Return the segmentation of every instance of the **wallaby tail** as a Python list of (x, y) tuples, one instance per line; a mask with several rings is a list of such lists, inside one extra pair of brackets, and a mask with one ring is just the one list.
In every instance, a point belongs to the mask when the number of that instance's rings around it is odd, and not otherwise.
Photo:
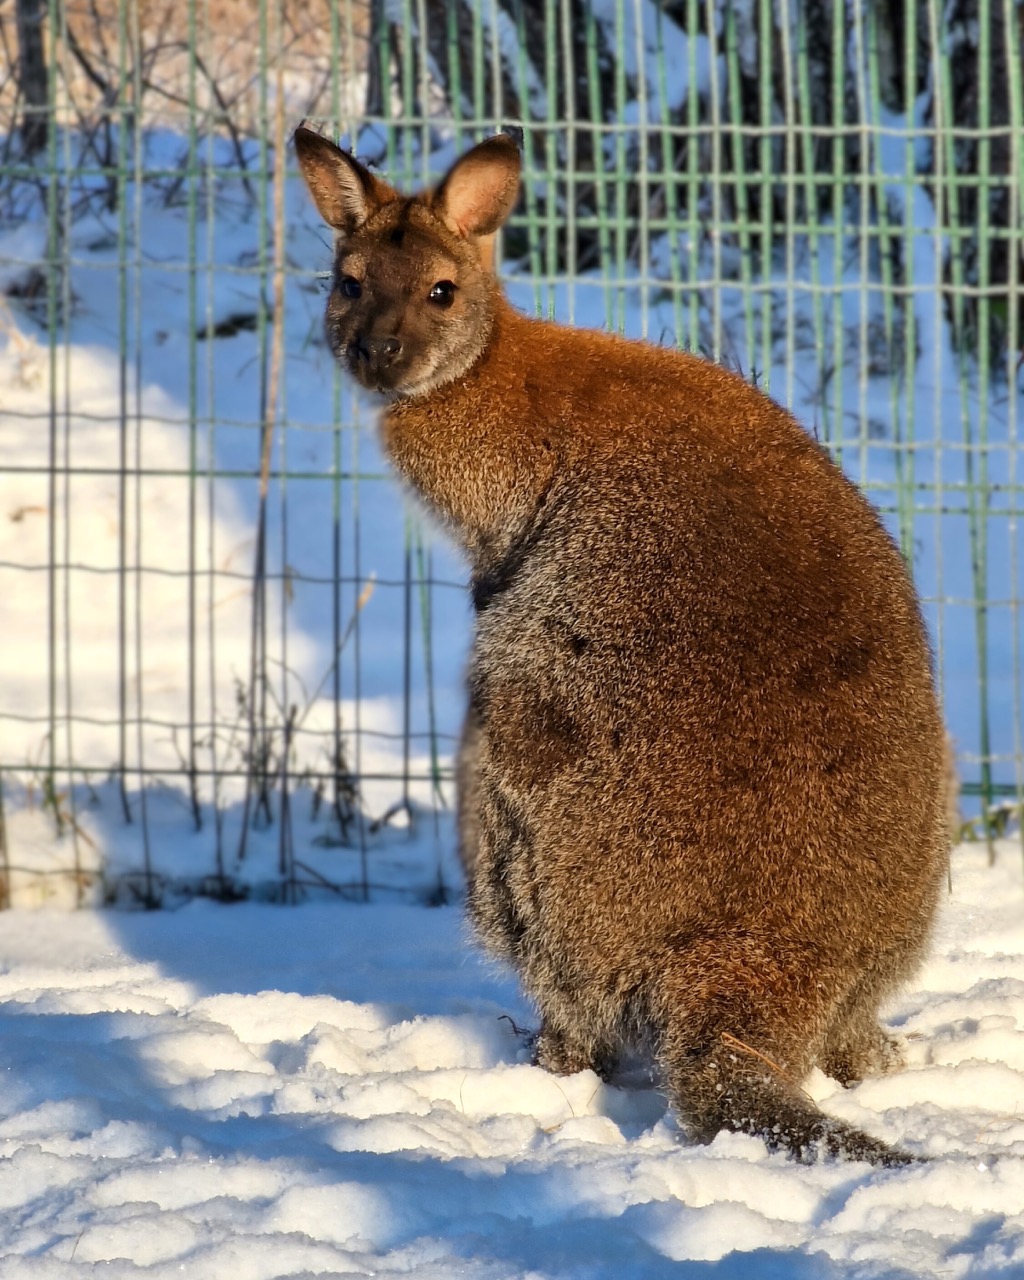
[(723, 1033), (713, 1051), (685, 1052), (682, 1064), (674, 1054), (665, 1064), (674, 1100), (694, 1140), (709, 1143), (722, 1128), (761, 1137), (772, 1150), (785, 1150), (803, 1162), (812, 1163), (821, 1156), (839, 1156), (883, 1166), (900, 1166), (915, 1162), (915, 1157), (821, 1111), (793, 1077), (766, 1056), (735, 1038)]

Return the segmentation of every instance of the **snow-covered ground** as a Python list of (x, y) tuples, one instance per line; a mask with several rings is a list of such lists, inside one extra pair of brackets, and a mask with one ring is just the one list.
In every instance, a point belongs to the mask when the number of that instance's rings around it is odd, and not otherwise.
[(846, 1092), (818, 1073), (807, 1086), (824, 1107), (929, 1159), (892, 1172), (839, 1161), (800, 1167), (751, 1138), (722, 1135), (708, 1148), (688, 1147), (654, 1087), (603, 1083), (590, 1072), (558, 1079), (532, 1066), (517, 1031), (533, 1021), (512, 977), (486, 964), (468, 944), (459, 908), (385, 905), (225, 906), (201, 902), (163, 913), (8, 911), (0, 937), (0, 1273), (4, 1280), (185, 1275), (194, 1280), (350, 1275), (415, 1276), (420, 1280), (654, 1280), (658, 1277), (787, 1280), (1024, 1275), (1024, 897), (1019, 844), (1005, 842), (992, 869), (979, 846), (959, 848), (932, 956), (916, 984), (892, 1004), (888, 1019), (907, 1042), (907, 1069)]

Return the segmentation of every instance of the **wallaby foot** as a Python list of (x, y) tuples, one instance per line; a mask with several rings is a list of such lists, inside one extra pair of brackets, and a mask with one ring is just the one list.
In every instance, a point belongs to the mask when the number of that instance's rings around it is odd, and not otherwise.
[(870, 1023), (851, 1023), (831, 1030), (821, 1057), (821, 1067), (826, 1074), (844, 1086), (850, 1086), (873, 1076), (889, 1074), (899, 1070), (906, 1064), (901, 1042), (882, 1028), (872, 1018)]
[(881, 1027), (878, 1021), (878, 1009), (882, 993), (890, 984), (876, 974), (865, 977), (856, 985), (831, 1019), (824, 1036), (818, 1063), (824, 1072), (845, 1087), (870, 1077), (892, 1073), (904, 1066), (904, 1055), (901, 1042)]
[(534, 1063), (555, 1075), (570, 1075), (590, 1069), (603, 1078), (607, 1078), (614, 1068), (615, 1060), (613, 1052), (605, 1046), (589, 1044), (577, 1037), (555, 1027), (546, 1019), (534, 1043)]

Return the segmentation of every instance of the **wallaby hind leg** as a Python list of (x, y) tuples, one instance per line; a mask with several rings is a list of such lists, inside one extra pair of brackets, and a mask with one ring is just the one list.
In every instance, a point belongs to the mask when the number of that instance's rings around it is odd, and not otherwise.
[(783, 1149), (802, 1160), (814, 1160), (819, 1154), (838, 1155), (884, 1165), (908, 1164), (913, 1157), (821, 1112), (800, 1085), (816, 1057), (827, 1015), (828, 982), (816, 983), (812, 964), (784, 969), (774, 964), (769, 949), (720, 940), (712, 947), (692, 948), (694, 954), (682, 958), (666, 984), (659, 1057), (671, 1097), (693, 1140), (708, 1143), (724, 1128), (761, 1137), (771, 1149)]
[(468, 887), (472, 887), (477, 865), (480, 840), (480, 804), (479, 759), (481, 724), (478, 709), (470, 702), (463, 724), (456, 760), (456, 795), (458, 852)]

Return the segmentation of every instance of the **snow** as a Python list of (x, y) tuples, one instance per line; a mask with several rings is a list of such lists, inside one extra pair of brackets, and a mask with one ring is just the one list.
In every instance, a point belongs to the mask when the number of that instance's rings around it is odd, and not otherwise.
[(7, 911), (0, 941), (0, 1274), (7, 1278), (187, 1275), (198, 1278), (336, 1275), (615, 1280), (669, 1275), (768, 1278), (1019, 1276), (1024, 1273), (1024, 891), (1019, 845), (1004, 841), (992, 869), (979, 845), (957, 849), (933, 953), (918, 981), (891, 1004), (887, 1019), (907, 1044), (907, 1069), (845, 1091), (818, 1071), (806, 1086), (824, 1108), (929, 1158), (911, 1168), (887, 1171), (836, 1161), (800, 1166), (751, 1138), (722, 1134), (707, 1148), (688, 1146), (657, 1088), (637, 1069), (608, 1084), (589, 1072), (558, 1079), (531, 1065), (523, 1029), (535, 1024), (515, 981), (473, 950), (458, 906), (312, 904), (296, 910), (252, 903), (228, 907), (200, 901), (163, 913)]

